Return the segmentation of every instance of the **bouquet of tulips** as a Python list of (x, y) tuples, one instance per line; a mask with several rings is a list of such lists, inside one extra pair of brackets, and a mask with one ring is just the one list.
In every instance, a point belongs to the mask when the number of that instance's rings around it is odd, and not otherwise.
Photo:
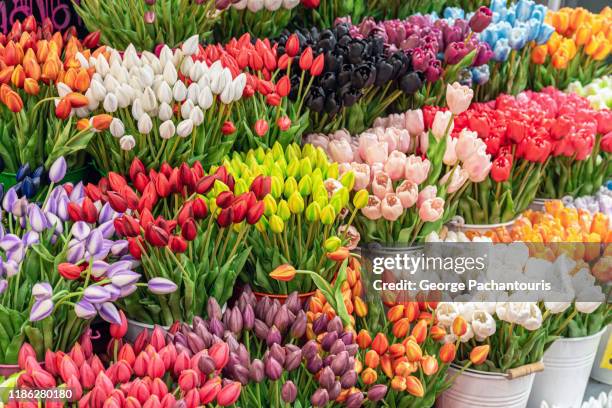
[(566, 90), (566, 92), (573, 93), (586, 98), (594, 109), (600, 110), (605, 108), (612, 109), (612, 76), (608, 75), (598, 78), (597, 78), (588, 84), (583, 86), (580, 81), (575, 81), (570, 84)]
[(563, 205), (567, 208), (573, 208), (585, 210), (594, 215), (597, 213), (601, 213), (609, 218), (612, 218), (612, 191), (610, 183), (607, 185), (602, 186), (595, 194), (589, 196), (573, 197), (565, 196), (562, 200)]
[(91, 127), (75, 128), (75, 121), (71, 116), (72, 111), (87, 105), (87, 99), (83, 94), (90, 84), (90, 75), (77, 58), (77, 54), (89, 55), (90, 51), (85, 47), (95, 47), (96, 40), (90, 35), (82, 42), (77, 39), (75, 31), (53, 32), (52, 23), (47, 19), (41, 25), (31, 16), (13, 25), (10, 33), (0, 39), (0, 114), (1, 122), (0, 128), (0, 157), (3, 163), (4, 170), (15, 173), (20, 166), (27, 164), (33, 168), (43, 164), (47, 170), (59, 156), (65, 156), (72, 166), (83, 164), (84, 158), (82, 154), (93, 135)]
[(367, 196), (364, 191), (351, 207), (349, 192), (353, 188), (354, 178), (352, 172), (338, 178), (338, 165), (330, 163), (322, 150), (307, 144), (302, 149), (295, 143), (284, 149), (277, 143), (273, 148), (252, 150), (245, 154), (236, 153), (225, 161), (225, 165), (235, 177), (263, 184), (264, 214), (253, 233), (249, 237), (249, 243), (252, 247), (247, 273), (242, 278), (256, 289), (267, 293), (286, 294), (296, 290), (301, 293), (310, 292), (314, 286), (310, 280), (299, 278), (291, 282), (277, 282), (268, 276), (269, 272), (282, 265), (300, 270), (309, 270), (328, 281), (332, 280), (337, 268), (337, 262), (346, 258), (351, 239), (353, 249), (358, 239), (350, 227), (358, 207)]
[(89, 31), (99, 31), (98, 37), (103, 44), (124, 50), (128, 45), (133, 44), (141, 51), (152, 51), (158, 44), (167, 44), (171, 47), (177, 46), (194, 35), (199, 35), (204, 38), (210, 36), (215, 25), (220, 19), (223, 13), (231, 4), (230, 0), (197, 1), (181, 0), (149, 0), (101, 2), (97, 0), (84, 0), (73, 6)]
[[(469, 88), (456, 84), (448, 85), (446, 96), (450, 111), (438, 111), (433, 118), (423, 118), (424, 111), (415, 110), (381, 119), (375, 122), (376, 127), (363, 133), (353, 141), (346, 132), (336, 132), (331, 141), (320, 135), (308, 136), (311, 142), (325, 145), (332, 160), (341, 161), (340, 174), (350, 171), (355, 173), (355, 190), (367, 189), (370, 194), (367, 205), (362, 209), (356, 220), (356, 227), (366, 242), (397, 243), (409, 244), (424, 239), (431, 231), (436, 231), (455, 214), (462, 193), (472, 185), (483, 182), (487, 178), (491, 165), (490, 156), (485, 153), (485, 145), (472, 133), (463, 133), (460, 140), (450, 137), (453, 132), (453, 119), (469, 106), (473, 93)], [(428, 122), (427, 130), (424, 122)]]
[(577, 78), (581, 83), (589, 83), (594, 79), (611, 73), (610, 67), (606, 60), (612, 47), (609, 37), (612, 24), (612, 10), (609, 6), (605, 8), (598, 14), (594, 14), (583, 8), (579, 7), (574, 9), (565, 7), (557, 11), (548, 11), (545, 21), (556, 29), (545, 44), (535, 46), (532, 52), (532, 65), (530, 73), (530, 88), (536, 90), (552, 85), (560, 89), (564, 89)]
[[(553, 33), (555, 28), (543, 22), (548, 11), (546, 6), (537, 4), (531, 0), (520, 0), (508, 7), (505, 0), (493, 0), (491, 4), (493, 19), (491, 24), (479, 34), (479, 38), (488, 44), (493, 52), (492, 60), (489, 64), (488, 71), (493, 73), (486, 84), (482, 84), (478, 79), (482, 73), (476, 68), (472, 69), (473, 75), (479, 85), (475, 90), (476, 100), (481, 101), (488, 101), (502, 93), (506, 93), (514, 95), (526, 89), (529, 81), (532, 43), (539, 45), (545, 44)], [(463, 16), (463, 10), (454, 8), (447, 8), (444, 13), (445, 17), (454, 15)]]
[[(42, 205), (31, 203), (24, 197), (18, 198), (14, 188), (9, 189), (2, 200), (4, 233), (1, 239), (3, 277), (0, 281), (0, 323), (3, 333), (0, 350), (2, 363), (14, 363), (20, 346), (26, 340), (33, 345), (38, 357), (42, 357), (45, 349), (65, 350), (76, 341), (90, 320), (97, 315), (110, 322), (119, 322), (119, 313), (114, 302), (134, 291), (141, 275), (134, 272), (135, 262), (128, 254), (127, 241), (112, 239), (114, 233), (113, 220), (116, 214), (109, 206), (85, 197), (83, 186), (66, 184), (49, 190)], [(59, 182), (66, 171), (66, 162), (61, 158), (52, 165), (48, 176), (52, 182)]]
[(113, 223), (118, 234), (126, 238), (129, 252), (142, 263), (142, 271), (154, 293), (171, 295), (160, 297), (149, 297), (146, 292), (138, 291), (122, 303), (129, 315), (142, 321), (170, 325), (176, 321), (191, 321), (193, 317), (204, 313), (206, 301), (210, 295), (223, 303), (231, 296), (233, 286), (249, 255), (247, 240), (253, 225), (257, 224), (264, 211), (263, 192), (264, 177), (260, 177), (249, 184), (228, 174), (226, 167), (221, 166), (210, 174), (205, 174), (199, 161), (191, 167), (184, 163), (179, 167), (171, 167), (166, 163), (158, 170), (145, 168), (141, 161), (133, 160), (128, 180), (113, 171), (96, 185), (88, 185), (88, 193), (106, 202), (120, 214)]

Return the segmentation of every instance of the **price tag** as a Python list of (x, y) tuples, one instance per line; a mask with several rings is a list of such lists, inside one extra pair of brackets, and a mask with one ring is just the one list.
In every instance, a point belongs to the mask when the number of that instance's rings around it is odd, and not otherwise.
[(603, 355), (602, 359), (600, 363), (600, 367), (605, 369), (612, 370), (612, 334), (608, 339), (607, 345), (603, 354)]

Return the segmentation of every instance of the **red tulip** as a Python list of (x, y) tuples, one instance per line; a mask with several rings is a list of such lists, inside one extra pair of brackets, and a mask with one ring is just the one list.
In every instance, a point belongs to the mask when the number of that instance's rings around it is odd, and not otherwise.
[(217, 224), (221, 227), (227, 227), (232, 224), (233, 218), (233, 210), (230, 206), (229, 208), (222, 209), (217, 218)]
[(83, 387), (76, 376), (71, 376), (66, 382), (66, 384), (67, 388), (71, 390), (72, 394), (71, 400), (74, 401), (80, 400), (83, 394)]
[(56, 382), (53, 376), (47, 372), (41, 369), (37, 369), (32, 372), (31, 375), (34, 385), (39, 388), (52, 388), (56, 386)]
[(125, 408), (142, 408), (142, 406), (138, 400), (134, 397), (131, 396), (131, 397), (126, 398), (125, 404)]
[(97, 209), (89, 197), (84, 197), (82, 204), (82, 219), (89, 223), (95, 223), (97, 220)]
[(166, 346), (165, 334), (159, 326), (155, 326), (155, 327), (151, 334), (150, 344), (156, 351), (160, 351), (162, 348)]
[(304, 71), (306, 71), (310, 69), (313, 63), (313, 52), (311, 47), (307, 47), (302, 53), (299, 60), (299, 64), (300, 68)]
[(124, 213), (127, 209), (128, 208), (127, 201), (120, 195), (116, 192), (112, 191), (108, 191), (108, 201), (111, 207), (112, 208), (116, 211), (120, 213)]
[(185, 351), (184, 351), (180, 353), (179, 353), (175, 361), (173, 371), (175, 375), (176, 376), (180, 375), (181, 372), (187, 369), (191, 368), (191, 361), (189, 357)]
[(70, 202), (67, 208), (70, 219), (75, 222), (83, 220), (83, 216), (81, 207), (77, 204), (73, 202)]
[(36, 353), (32, 346), (28, 343), (23, 343), (18, 353), (18, 365), (21, 370), (25, 370), (26, 366), (26, 361), (28, 357), (32, 357), (36, 360)]
[(293, 57), (297, 55), (299, 51), (300, 47), (299, 39), (297, 35), (295, 34), (291, 34), (288, 39), (285, 45), (285, 50), (286, 54), (290, 57)]
[(118, 353), (118, 360), (122, 360), (127, 362), (130, 366), (132, 366), (136, 358), (133, 347), (128, 343), (125, 343), (120, 349)]
[(85, 354), (82, 347), (81, 347), (80, 343), (76, 343), (73, 347), (69, 353), (70, 358), (73, 360), (77, 367), (80, 367), (85, 361)]
[(199, 197), (194, 200), (192, 208), (193, 208), (194, 217), (197, 219), (202, 219), (206, 217), (208, 213), (208, 209), (206, 203), (202, 198)]
[(108, 175), (108, 181), (111, 188), (113, 190), (119, 193), (126, 184), (127, 186), (127, 182), (123, 176), (115, 172), (109, 172)]
[(281, 131), (285, 131), (289, 129), (290, 128), (292, 123), (291, 119), (287, 116), (281, 116), (283, 117), (279, 117), (277, 121), (277, 125)]
[(93, 49), (97, 48), (100, 38), (100, 31), (96, 31), (89, 34), (83, 39), (82, 43), (84, 47), (89, 49)]
[(70, 263), (60, 263), (58, 266), (58, 271), (60, 275), (66, 279), (70, 280), (74, 280), (80, 277), (81, 273), (81, 267)]
[(219, 194), (216, 199), (216, 205), (221, 208), (224, 209), (229, 207), (232, 203), (234, 199), (234, 194), (230, 191), (224, 191), (220, 193)]
[(221, 389), (217, 395), (217, 404), (220, 406), (226, 406), (233, 405), (237, 400), (240, 396), (241, 390), (241, 384), (238, 382), (232, 382)]
[(173, 253), (184, 253), (187, 249), (188, 245), (186, 241), (182, 237), (176, 236), (171, 236), (169, 242), (169, 246)]
[(168, 393), (168, 388), (167, 386), (162, 379), (158, 378), (155, 378), (150, 385), (150, 390), (152, 394), (156, 395), (161, 399), (163, 399)]
[(85, 187), (85, 191), (88, 197), (94, 202), (100, 200), (102, 197), (102, 193), (99, 187), (91, 183), (88, 183)]
[(126, 335), (128, 328), (127, 320), (123, 311), (120, 310), (119, 312), (121, 320), (121, 324), (111, 324), (109, 329), (110, 333), (110, 334), (113, 338), (118, 340), (123, 338)]
[(131, 255), (136, 259), (140, 260), (142, 256), (142, 250), (141, 245), (142, 247), (143, 242), (141, 237), (132, 237), (128, 238), (128, 249)]
[(156, 247), (163, 247), (168, 244), (169, 236), (167, 232), (161, 228), (153, 224), (149, 224), (145, 230), (145, 239), (152, 245)]
[(138, 173), (133, 181), (134, 187), (141, 193), (143, 192), (145, 188), (149, 181), (149, 179), (145, 173)]
[(84, 362), (79, 369), (81, 385), (85, 388), (88, 389), (92, 388), (95, 382), (95, 374), (93, 370), (90, 365), (86, 362)]
[(164, 408), (174, 408), (176, 405), (176, 399), (173, 394), (166, 393), (168, 394), (165, 394), (161, 401), (161, 407)]
[(255, 225), (261, 218), (263, 214), (265, 209), (265, 205), (263, 201), (258, 201), (257, 203), (249, 208), (246, 215), (247, 223), (251, 225)]
[(221, 131), (224, 135), (230, 135), (236, 132), (236, 128), (233, 122), (229, 121), (225, 121), (222, 126)]
[(262, 137), (268, 132), (269, 128), (268, 122), (264, 119), (260, 119), (256, 121), (254, 128), (255, 132), (258, 136)]
[(224, 342), (219, 342), (212, 345), (208, 352), (210, 357), (212, 358), (216, 369), (219, 370), (223, 369), (227, 364), (229, 360), (229, 346)]
[(62, 100), (61, 98), (55, 109), (55, 113), (56, 117), (63, 120), (67, 119), (70, 115), (72, 108), (69, 100), (64, 98)]
[(198, 229), (196, 224), (193, 218), (189, 218), (182, 224), (181, 225), (181, 233), (182, 237), (188, 241), (192, 241), (196, 238)]
[(199, 392), (200, 398), (200, 403), (204, 405), (210, 404), (213, 400), (214, 401), (222, 387), (221, 386), (221, 380), (217, 377), (216, 377), (209, 380), (201, 387)]
[(213, 176), (208, 175), (210, 176), (205, 176), (198, 181), (196, 185), (196, 192), (199, 194), (206, 194), (213, 188), (216, 178), (217, 177)]
[(266, 195), (270, 193), (271, 189), (271, 181), (270, 177), (259, 175), (252, 181), (250, 189), (255, 195), (258, 200), (262, 200)]
[(508, 180), (509, 178), (512, 167), (511, 157), (505, 156), (498, 156), (493, 162), (491, 170), (491, 177), (497, 182), (503, 182)]
[[(45, 353), (45, 370), (55, 376), (57, 374), (57, 370), (56, 359), (55, 353), (48, 349), (47, 349)], [(22, 368), (20, 363), (20, 368), (24, 369), (24, 368), (23, 366)]]
[(178, 384), (181, 390), (185, 392), (189, 391), (199, 386), (199, 375), (194, 369), (189, 369), (184, 371), (179, 375)]
[(279, 96), (281, 97), (285, 97), (290, 94), (291, 87), (291, 83), (289, 77), (285, 75), (277, 81), (276, 87), (276, 91)]
[(324, 66), (324, 54), (319, 54), (314, 60), (310, 69), (310, 73), (312, 77), (318, 76), (323, 72)]

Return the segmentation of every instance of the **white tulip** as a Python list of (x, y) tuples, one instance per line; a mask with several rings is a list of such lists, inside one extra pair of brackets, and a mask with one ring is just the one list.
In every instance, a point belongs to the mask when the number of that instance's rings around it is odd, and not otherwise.
[(152, 86), (154, 77), (154, 72), (151, 66), (147, 65), (145, 65), (138, 70), (138, 77), (141, 88), (145, 88), (149, 86)]
[(192, 82), (187, 89), (187, 98), (195, 104), (197, 104), (198, 97), (200, 92), (200, 88), (198, 84), (194, 82)]
[(163, 121), (166, 121), (171, 119), (173, 115), (173, 111), (170, 105), (164, 102), (162, 102), (159, 107), (158, 114), (159, 119)]
[(172, 93), (175, 101), (181, 102), (185, 100), (187, 96), (187, 90), (184, 83), (182, 81), (178, 81), (174, 83), (173, 91)]
[(147, 113), (144, 113), (140, 118), (137, 123), (138, 129), (141, 134), (148, 134), (151, 132), (152, 128), (152, 121), (150, 117)]
[(440, 302), (437, 307), (435, 313), (438, 321), (442, 326), (447, 327), (451, 326), (455, 318), (459, 315), (459, 311), (456, 304), (451, 302)]
[(111, 49), (109, 50), (110, 54), (108, 61), (109, 67), (114, 63), (117, 62), (121, 64), (122, 62), (122, 58), (119, 52), (115, 49)]
[(187, 119), (180, 122), (177, 127), (176, 130), (177, 135), (181, 137), (186, 137), (190, 135), (192, 133), (194, 124), (192, 120), (191, 119)]
[(541, 311), (537, 303), (528, 302), (528, 308), (529, 312), (527, 317), (520, 322), (519, 323), (526, 329), (532, 331), (539, 329), (541, 327), (543, 319)]
[(92, 87), (88, 88), (84, 95), (87, 97), (89, 102), (87, 108), (91, 111), (93, 111), (97, 109), (99, 105), (99, 103), (98, 99), (93, 96), (93, 92)]
[(275, 11), (279, 9), (282, 6), (283, 2), (282, 0), (264, 0), (264, 4), (266, 9), (270, 11)]
[(181, 117), (184, 119), (188, 119), (190, 116), (192, 109), (193, 111), (194, 106), (193, 102), (190, 101), (192, 100), (188, 100), (182, 104), (180, 109), (181, 111)]
[(96, 65), (96, 71), (103, 77), (105, 77), (109, 72), (110, 68), (108, 62), (104, 56), (104, 55), (100, 54), (97, 58)]
[(188, 56), (182, 60), (180, 67), (180, 71), (183, 75), (188, 76), (191, 69), (194, 65), (194, 61), (193, 61), (192, 57)]
[(478, 310), (473, 313), (471, 322), (472, 328), (477, 340), (481, 341), (491, 336), (495, 333), (496, 329), (496, 323), (494, 319), (490, 314), (483, 310)]
[(544, 302), (544, 305), (547, 310), (552, 314), (557, 314), (562, 313), (566, 310), (571, 306), (571, 302)]
[(240, 100), (242, 98), (244, 90), (246, 85), (246, 81), (247, 79), (245, 74), (241, 72), (241, 74), (237, 76), (234, 80), (232, 84), (233, 90), (233, 100), (236, 101)]
[(191, 67), (189, 71), (189, 76), (192, 81), (197, 82), (201, 78), (204, 73), (204, 70), (201, 63), (202, 62), (196, 61)]
[(165, 139), (169, 139), (173, 137), (175, 133), (175, 127), (174, 123), (170, 120), (166, 120), (160, 125), (159, 130), (161, 138)]
[(213, 96), (210, 88), (209, 87), (205, 87), (200, 89), (200, 93), (198, 97), (198, 105), (205, 111), (211, 107), (213, 103)]
[(530, 310), (529, 305), (523, 302), (518, 302), (510, 300), (505, 302), (498, 302), (496, 306), (496, 313), (499, 319), (511, 323), (519, 323), (525, 320), (529, 316)]
[(113, 118), (110, 125), (110, 132), (114, 137), (119, 138), (125, 135), (125, 128), (123, 122), (118, 118)]
[(127, 136), (123, 136), (120, 140), (120, 146), (122, 150), (128, 151), (132, 150), (135, 146), (136, 142), (133, 136), (129, 135), (125, 135)]
[(227, 83), (222, 93), (221, 92), (220, 100), (225, 104), (230, 104), (233, 100), (234, 93), (231, 81), (230, 83)]
[(247, 7), (248, 1), (249, 0), (239, 0), (239, 1), (231, 5), (236, 9), (239, 10), (243, 10)]
[(283, 0), (283, 7), (286, 9), (290, 10), (294, 8), (298, 5), (300, 4), (300, 0)]
[(169, 104), (172, 103), (172, 90), (168, 84), (165, 81), (160, 83), (159, 84), (156, 90), (157, 97), (159, 101), (165, 103)]
[(168, 84), (172, 86), (176, 82), (178, 78), (178, 74), (176, 68), (172, 63), (171, 61), (168, 61), (164, 67), (163, 74), (164, 79)]
[(112, 93), (108, 93), (105, 98), (103, 103), (103, 107), (106, 112), (112, 113), (116, 111), (118, 107), (118, 101), (116, 96)]
[(128, 77), (128, 73), (127, 69), (123, 66), (122, 66), (120, 62), (116, 61), (111, 64), (110, 70), (110, 74), (116, 79), (120, 82), (126, 82)]
[[(160, 59), (154, 54), (150, 53), (148, 53), (148, 64), (152, 69), (155, 75), (156, 74), (162, 74), (164, 65), (162, 64)], [(143, 55), (145, 54), (144, 52)]]
[(157, 106), (157, 101), (155, 95), (155, 94), (151, 88), (147, 87), (144, 91), (141, 101), (142, 101), (142, 107), (146, 112), (154, 110)]
[(575, 303), (575, 307), (578, 312), (583, 313), (589, 314), (595, 311), (605, 300), (605, 295), (599, 286), (593, 286), (586, 289), (577, 294), (577, 299), (589, 299), (589, 302), (577, 301)]
[(123, 66), (127, 68), (128, 69), (134, 66), (138, 66), (141, 65), (141, 61), (139, 57), (138, 56), (135, 46), (133, 44), (129, 44), (126, 48), (124, 52), (123, 59)]
[(118, 105), (121, 109), (126, 108), (130, 105), (132, 98), (131, 96), (132, 90), (130, 86), (126, 84), (123, 84), (116, 90), (116, 94), (118, 103)]
[(132, 116), (135, 120), (139, 120), (140, 118), (144, 113), (142, 106), (141, 100), (142, 99), (138, 98), (136, 99), (135, 99), (132, 105), (132, 109), (131, 110)]
[(69, 86), (62, 82), (58, 82), (56, 86), (58, 94), (58, 95), (61, 99), (73, 91), (72, 90)]
[(196, 106), (192, 110), (189, 118), (192, 120), (195, 126), (198, 126), (203, 123), (204, 119), (204, 114), (200, 107)]
[(165, 68), (166, 64), (171, 61), (172, 61), (173, 55), (171, 49), (166, 45), (164, 45), (161, 50), (160, 52), (159, 59), (161, 65)]
[(119, 81), (114, 77), (111, 75), (107, 75), (104, 80), (104, 86), (107, 92), (114, 92), (120, 85)]
[(474, 303), (470, 302), (462, 302), (458, 304), (459, 315), (464, 318), (465, 321), (469, 323), (472, 321), (473, 315), (476, 310), (476, 306)]
[(262, 0), (249, 0), (247, 6), (249, 10), (250, 11), (255, 13), (263, 9), (264, 5), (264, 1)]
[(222, 72), (218, 72), (218, 73), (210, 75), (210, 88), (213, 93), (217, 95), (221, 94), (223, 91), (225, 87), (225, 77)]
[(90, 83), (90, 88), (92, 92), (92, 97), (98, 101), (98, 102), (103, 101), (106, 95), (106, 89), (102, 83), (98, 80), (92, 80)]
[(84, 118), (89, 116), (91, 112), (87, 107), (79, 107), (81, 108), (77, 108), (73, 109), (74, 114), (79, 118)]
[(206, 87), (210, 87), (210, 76), (208, 72), (207, 72), (203, 74), (198, 81), (198, 84), (201, 89)]
[(189, 56), (194, 54), (198, 51), (199, 39), (199, 35), (197, 34), (188, 38), (183, 44), (181, 48), (184, 54)]
[(81, 66), (83, 68), (88, 69), (89, 67), (89, 63), (87, 59), (81, 52), (77, 52), (75, 56), (75, 57)]

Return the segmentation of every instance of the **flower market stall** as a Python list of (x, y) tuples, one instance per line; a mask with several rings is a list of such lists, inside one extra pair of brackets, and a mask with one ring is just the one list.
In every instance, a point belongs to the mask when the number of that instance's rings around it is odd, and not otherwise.
[[(612, 9), (550, 8), (531, 0), (506, 1), (150, 0), (80, 0), (71, 4), (0, 5), (0, 407), (143, 408), (249, 407), (532, 408), (608, 408), (612, 406), (612, 70)], [(67, 9), (66, 22), (49, 11)]]

